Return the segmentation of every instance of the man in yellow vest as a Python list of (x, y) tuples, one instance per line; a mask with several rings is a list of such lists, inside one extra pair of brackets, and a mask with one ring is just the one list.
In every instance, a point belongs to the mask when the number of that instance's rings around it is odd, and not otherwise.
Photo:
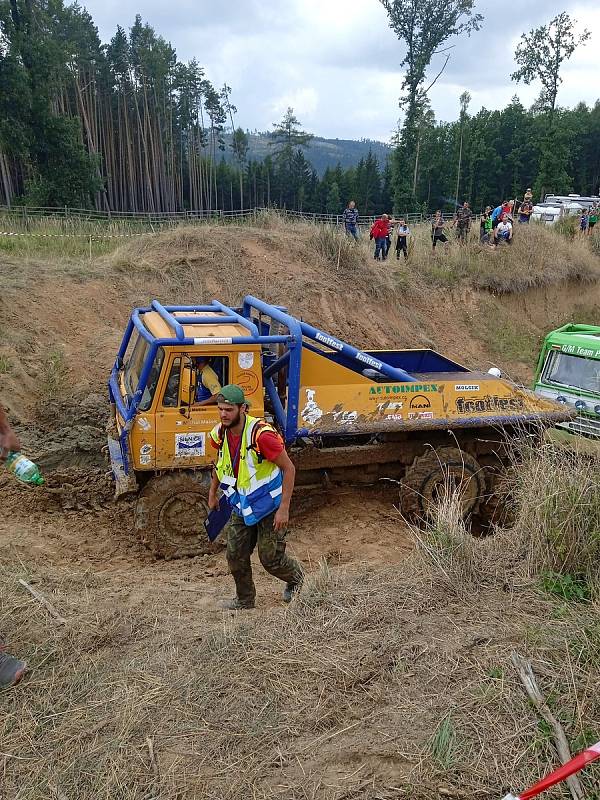
[(289, 520), (289, 507), (295, 480), (295, 468), (287, 453), (282, 439), (274, 427), (264, 420), (248, 415), (248, 405), (240, 386), (229, 385), (222, 388), (216, 398), (221, 422), (209, 433), (209, 441), (219, 453), (209, 492), (209, 508), (216, 509), (218, 505), (217, 489), (221, 489), (231, 507), (232, 515), (227, 527), (227, 561), (236, 586), (236, 598), (223, 604), (223, 608), (233, 610), (253, 608), (255, 604), (255, 592), (250, 557), (257, 544), (260, 562), (268, 572), (286, 583), (283, 596), (288, 603), (301, 584), (303, 577), (301, 564), (286, 554), (286, 533)]

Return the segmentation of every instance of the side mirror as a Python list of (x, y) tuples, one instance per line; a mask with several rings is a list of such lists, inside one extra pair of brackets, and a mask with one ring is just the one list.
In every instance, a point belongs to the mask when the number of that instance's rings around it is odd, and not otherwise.
[(179, 400), (180, 412), (183, 414), (188, 413), (195, 400), (197, 387), (197, 372), (189, 359), (183, 363), (180, 383)]

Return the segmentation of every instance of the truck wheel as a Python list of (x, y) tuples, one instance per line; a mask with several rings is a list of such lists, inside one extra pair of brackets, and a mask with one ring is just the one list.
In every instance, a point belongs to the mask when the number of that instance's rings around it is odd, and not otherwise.
[(210, 543), (203, 524), (208, 512), (208, 493), (211, 477), (208, 471), (183, 471), (157, 476), (150, 479), (139, 494), (135, 512), (135, 528), (140, 539), (156, 556), (167, 560), (216, 552), (223, 547), (222, 543)]
[(514, 480), (512, 469), (497, 456), (480, 456), (480, 460), (486, 474), (487, 491), (478, 508), (476, 516), (473, 522), (472, 532), (478, 535), (487, 535), (494, 532), (495, 527), (508, 527), (514, 523), (514, 499), (512, 493), (512, 484)]
[(458, 448), (443, 447), (425, 453), (416, 457), (403, 478), (400, 493), (401, 511), (406, 518), (425, 520), (430, 514), (430, 507), (442, 497), (447, 486), (460, 492), (464, 519), (474, 513), (485, 491), (485, 476), (479, 463), (474, 457)]

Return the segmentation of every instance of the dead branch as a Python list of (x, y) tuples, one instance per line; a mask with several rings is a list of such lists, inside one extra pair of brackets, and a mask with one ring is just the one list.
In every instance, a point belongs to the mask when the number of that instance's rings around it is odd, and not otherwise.
[[(566, 735), (559, 721), (555, 718), (542, 695), (535, 679), (530, 662), (514, 651), (511, 658), (529, 698), (538, 712), (547, 723), (552, 730), (557, 751), (562, 764), (566, 763), (572, 758)], [(577, 775), (565, 779), (574, 800), (584, 800), (584, 793)]]
[(18, 583), (26, 589), (38, 602), (44, 606), (47, 610), (55, 619), (55, 620), (61, 624), (67, 624), (67, 620), (61, 616), (54, 606), (52, 605), (42, 593), (35, 589), (23, 579), (18, 579)]

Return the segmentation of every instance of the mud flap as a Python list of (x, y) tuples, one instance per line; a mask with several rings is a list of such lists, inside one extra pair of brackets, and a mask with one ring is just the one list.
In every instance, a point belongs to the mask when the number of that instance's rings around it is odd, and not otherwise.
[(108, 436), (108, 449), (111, 469), (115, 483), (115, 498), (119, 498), (125, 494), (137, 492), (139, 487), (136, 479), (134, 475), (127, 475), (125, 471), (123, 457), (119, 442), (110, 436)]

